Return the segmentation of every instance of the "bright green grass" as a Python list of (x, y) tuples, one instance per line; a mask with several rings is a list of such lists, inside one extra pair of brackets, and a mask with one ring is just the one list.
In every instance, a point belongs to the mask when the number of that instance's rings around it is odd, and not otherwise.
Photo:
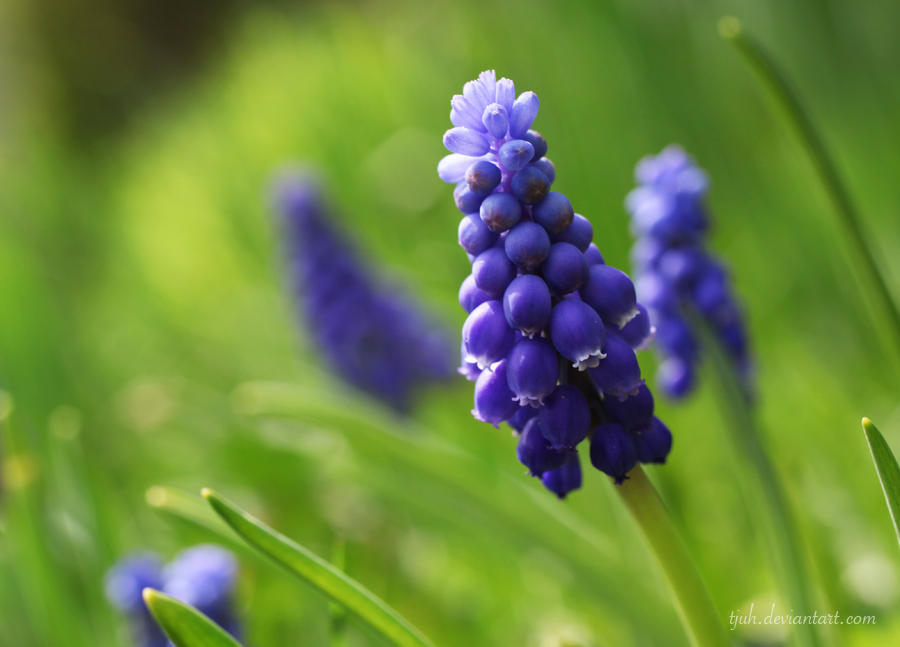
[[(454, 7), (411, 2), (384, 9), (360, 5), (298, 11), (252, 10), (240, 22), (217, 63), (143, 112), (130, 131), (92, 154), (66, 149), (53, 137), (54, 106), (30, 95), (21, 99), (38, 106), (0, 170), (0, 386), (14, 395), (16, 409), (3, 431), (6, 488), (0, 512), (0, 636), (18, 646), (110, 647), (128, 644), (121, 621), (106, 607), (101, 586), (103, 571), (126, 551), (146, 547), (167, 553), (214, 536), (161, 514), (143, 502), (146, 489), (156, 483), (193, 492), (210, 485), (319, 554), (328, 555), (338, 535), (347, 538), (347, 571), (441, 645), (562, 645), (551, 636), (569, 636), (576, 645), (683, 645), (682, 633), (652, 562), (607, 481), (591, 470), (582, 491), (560, 506), (521, 473), (509, 434), (470, 420), (470, 385), (460, 380), (427, 395), (413, 423), (401, 423), (347, 392), (314, 367), (315, 353), (294, 329), (264, 189), (272, 170), (284, 161), (303, 160), (322, 166), (332, 183), (342, 219), (369, 253), (437, 311), (452, 331), (462, 323), (455, 292), (468, 267), (454, 240), (457, 219), (448, 188), (434, 176), (451, 95), (482, 69), (493, 66), (542, 98), (538, 121), (558, 170), (558, 186), (595, 225), (595, 238), (610, 263), (627, 267), (628, 227), (622, 204), (636, 159), (676, 140), (713, 176), (714, 247), (729, 261), (748, 311), (759, 367), (761, 419), (817, 568), (822, 611), (878, 614), (876, 628), (833, 628), (854, 645), (886, 645), (900, 640), (896, 548), (857, 420), (871, 415), (892, 445), (898, 445), (897, 383), (866, 324), (827, 203), (803, 152), (714, 27), (721, 13), (737, 13), (784, 62), (833, 145), (870, 230), (895, 276), (900, 275), (897, 193), (900, 92), (895, 81), (898, 46), (887, 27), (900, 17), (837, 2), (779, 3), (545, 3), (472, 1)], [(669, 465), (652, 471), (723, 616), (771, 593), (774, 583), (758, 548), (760, 536), (733, 480), (734, 464), (709, 387), (683, 406), (659, 404), (677, 439)], [(328, 603), (251, 555), (242, 552), (241, 600), (250, 645), (326, 644)], [(288, 385), (290, 410), (247, 402), (248, 386), (263, 381)], [(362, 427), (329, 405), (371, 413)], [(478, 460), (441, 460), (436, 447)]]

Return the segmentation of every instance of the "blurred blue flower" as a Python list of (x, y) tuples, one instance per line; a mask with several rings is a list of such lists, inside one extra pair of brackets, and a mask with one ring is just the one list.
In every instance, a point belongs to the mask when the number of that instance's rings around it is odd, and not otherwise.
[(170, 563), (164, 568), (164, 579), (163, 592), (196, 608), (232, 635), (237, 638), (240, 627), (233, 609), (233, 595), (237, 572), (237, 564), (231, 553), (215, 545), (200, 545), (183, 551)]
[(142, 595), (143, 588), (163, 589), (162, 562), (156, 555), (148, 553), (139, 553), (128, 557), (116, 564), (107, 574), (105, 580), (105, 589), (106, 595), (111, 604), (126, 615), (137, 647), (165, 647), (169, 644), (165, 636), (152, 617), (144, 603)]
[(151, 616), (142, 598), (143, 588), (159, 590), (196, 608), (233, 636), (239, 637), (240, 626), (233, 609), (233, 592), (235, 587), (237, 564), (229, 552), (215, 545), (201, 545), (183, 551), (165, 567), (159, 557), (151, 553), (138, 553), (123, 559), (108, 572), (105, 581), (105, 592), (111, 604), (124, 613), (128, 619), (137, 647), (173, 647)]
[(517, 458), (560, 499), (581, 486), (582, 477), (577, 446), (590, 437), (592, 464), (621, 483), (637, 462), (663, 462), (671, 447), (671, 434), (653, 415), (653, 400), (643, 382), (634, 352), (648, 343), (651, 332), (646, 310), (637, 302), (634, 285), (625, 273), (606, 265), (593, 240), (591, 221), (576, 213), (566, 195), (550, 190), (556, 176), (555, 166), (545, 157), (548, 142), (531, 127), (540, 107), (537, 95), (528, 91), (516, 97), (513, 82), (486, 70), (451, 100), (451, 129), (444, 134), (444, 145), (452, 152), (437, 164), (440, 178), (454, 185), (454, 201), (463, 215), (459, 228), (459, 243), (472, 261), (472, 272), (459, 289), (459, 302), (468, 315), (463, 327), (461, 374), (475, 382), (473, 417), (495, 425), (505, 421), (519, 434)]
[(658, 375), (659, 386), (671, 397), (684, 397), (694, 389), (701, 349), (699, 335), (692, 323), (701, 320), (718, 339), (749, 395), (752, 391), (752, 365), (742, 312), (733, 294), (728, 275), (723, 265), (709, 254), (705, 247), (709, 224), (704, 202), (708, 184), (707, 176), (680, 147), (670, 146), (656, 156), (648, 156), (638, 163), (635, 174), (639, 185), (627, 196), (626, 205), (632, 217), (633, 230), (638, 238), (632, 253), (637, 279), (638, 294), (650, 310), (651, 319), (656, 329), (656, 345), (663, 358)]
[(400, 412), (409, 411), (418, 388), (427, 383), (446, 378), (453, 374), (452, 344), (442, 329), (431, 322), (419, 305), (395, 288), (381, 283), (377, 268), (363, 264), (353, 246), (340, 229), (313, 175), (295, 172), (287, 174), (277, 182), (276, 199), (281, 213), (292, 288), (309, 333), (331, 370), (347, 382)]

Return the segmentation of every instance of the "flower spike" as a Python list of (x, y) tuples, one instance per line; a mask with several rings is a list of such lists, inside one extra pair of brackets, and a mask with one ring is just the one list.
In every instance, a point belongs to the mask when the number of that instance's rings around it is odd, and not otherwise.
[[(336, 222), (316, 179), (312, 175), (295, 172), (284, 176), (276, 186), (276, 201), (282, 217), (290, 280), (302, 315), (313, 340), (332, 371), (348, 383), (404, 414), (411, 408), (416, 391), (422, 384), (444, 379), (452, 374), (452, 344), (441, 329), (433, 324), (416, 303), (395, 289), (380, 283), (371, 268), (366, 267)], [(470, 250), (491, 251), (497, 237), (478, 220), (470, 219), (459, 227), (460, 244)], [(461, 303), (476, 305), (484, 300), (480, 285), (472, 285), (460, 292)], [(444, 166), (453, 167), (462, 156), (458, 155)], [(455, 172), (448, 167), (440, 172), (456, 178)]]
[(670, 396), (676, 398), (687, 396), (695, 387), (695, 375), (701, 349), (699, 324), (706, 326), (722, 346), (748, 395), (752, 394), (752, 365), (742, 312), (734, 296), (728, 275), (723, 265), (709, 254), (705, 247), (708, 221), (704, 200), (708, 184), (708, 177), (679, 146), (669, 146), (658, 155), (645, 157), (637, 165), (635, 175), (639, 185), (627, 196), (626, 205), (632, 217), (632, 227), (638, 238), (632, 253), (637, 277), (638, 294), (650, 308), (650, 315), (656, 330), (656, 344), (663, 359), (657, 378), (661, 388)]
[(451, 127), (443, 137), (450, 154), (438, 163), (438, 177), (455, 185), (453, 200), (463, 215), (458, 230), (458, 242), (472, 261), (472, 272), (459, 289), (459, 299), (468, 316), (463, 327), (461, 374), (475, 382), (474, 418), (495, 425), (505, 421), (519, 434), (517, 454), (530, 473), (561, 499), (582, 485), (579, 445), (589, 439), (591, 463), (621, 484), (638, 462), (664, 462), (672, 441), (667, 428), (653, 416), (653, 399), (640, 374), (634, 350), (645, 347), (652, 332), (646, 309), (636, 301), (634, 284), (624, 272), (607, 265), (594, 243), (592, 222), (575, 211), (567, 195), (552, 189), (557, 169), (546, 156), (548, 146), (544, 137), (531, 127), (538, 113), (539, 99), (532, 91), (515, 96), (514, 83), (488, 70), (451, 99)]

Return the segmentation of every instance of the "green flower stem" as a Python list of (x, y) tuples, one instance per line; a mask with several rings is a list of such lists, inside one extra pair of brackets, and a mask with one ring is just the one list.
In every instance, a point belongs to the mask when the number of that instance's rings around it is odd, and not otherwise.
[(876, 328), (889, 338), (900, 358), (900, 309), (877, 262), (875, 253), (867, 240), (860, 215), (822, 137), (784, 74), (772, 58), (757, 42), (743, 30), (740, 22), (735, 17), (724, 17), (719, 24), (719, 31), (722, 37), (734, 44), (745, 60), (763, 81), (779, 104), (808, 152), (818, 174), (833, 204), (849, 240), (865, 285), (868, 289), (871, 304), (882, 311), (891, 332), (887, 333), (881, 326), (879, 317), (873, 317)]
[[(738, 473), (745, 494), (753, 504), (752, 509), (759, 510), (764, 518), (766, 540), (775, 563), (776, 574), (784, 594), (797, 615), (813, 615), (813, 597), (796, 528), (780, 478), (763, 445), (763, 441), (749, 395), (739, 381), (719, 342), (698, 316), (693, 316), (694, 328), (701, 333), (703, 347), (709, 356), (714, 368), (720, 403), (735, 450), (740, 458)], [(815, 647), (822, 644), (817, 630), (812, 624), (798, 624), (794, 626), (794, 643), (806, 647)]]
[(714, 606), (688, 552), (670, 519), (663, 503), (641, 467), (638, 466), (629, 473), (629, 479), (615, 488), (639, 526), (659, 565), (673, 594), (680, 617), (693, 645), (700, 647), (728, 646), (729, 642)]

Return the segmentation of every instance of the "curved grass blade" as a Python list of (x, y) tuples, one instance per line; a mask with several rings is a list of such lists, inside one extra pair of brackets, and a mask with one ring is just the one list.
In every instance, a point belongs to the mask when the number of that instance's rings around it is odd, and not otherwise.
[(148, 588), (143, 591), (144, 602), (161, 628), (176, 647), (242, 647), (239, 643), (211, 620), (192, 607), (160, 592), (153, 589)]
[[(342, 605), (332, 602), (329, 605), (329, 634), (331, 647), (345, 647), (347, 644), (347, 635), (346, 631), (347, 619), (347, 611)], [(332, 564), (340, 571), (344, 572), (346, 567), (346, 540), (339, 536), (335, 541), (332, 551)]]
[[(335, 430), (372, 463), (394, 466), (409, 473), (403, 480), (379, 470), (364, 470), (365, 486), (425, 513), (457, 521), (470, 517), (479, 519), (478, 532), (472, 535), (521, 546), (534, 545), (543, 547), (567, 561), (586, 578), (582, 585), (595, 603), (614, 609), (627, 623), (640, 629), (645, 644), (664, 644), (679, 622), (674, 614), (661, 623), (645, 623), (647, 598), (661, 592), (643, 579), (633, 580), (624, 561), (622, 547), (582, 514), (561, 504), (541, 487), (535, 487), (518, 472), (484, 462), (482, 458), (446, 441), (441, 429), (432, 427), (441, 422), (440, 416), (429, 423), (429, 431), (410, 421), (400, 421), (360, 398), (347, 405), (347, 395), (327, 386), (329, 377), (313, 366), (304, 369), (302, 382), (249, 381), (238, 386), (232, 395), (235, 412), (253, 419), (290, 420), (317, 428)], [(430, 494), (426, 497), (403, 484), (412, 479)], [(282, 450), (297, 451), (297, 444), (278, 443)], [(533, 523), (537, 517), (550, 522)], [(434, 505), (438, 499), (446, 504)]]
[(897, 521), (900, 517), (900, 467), (894, 455), (886, 441), (880, 432), (870, 419), (864, 417), (861, 422), (887, 504), (896, 535), (900, 544), (900, 526)]
[(730, 15), (721, 19), (719, 25), (720, 35), (735, 46), (750, 66), (762, 80), (781, 107), (807, 151), (847, 235), (872, 303), (876, 308), (880, 308), (889, 325), (883, 328), (880, 324), (880, 317), (875, 317), (874, 323), (876, 330), (888, 337), (895, 350), (900, 354), (900, 307), (889, 286), (872, 245), (866, 235), (861, 216), (819, 130), (815, 127), (809, 112), (803, 105), (789, 80), (770, 54), (750, 35), (746, 33), (738, 19)]
[[(417, 472), (417, 478), (439, 481), (453, 488), (455, 494), (469, 494), (473, 503), (486, 508), (486, 513), (515, 528), (518, 533), (541, 534), (534, 538), (561, 554), (574, 553), (576, 557), (589, 554), (593, 557), (578, 565), (591, 570), (596, 566), (598, 557), (606, 563), (613, 563), (621, 559), (620, 551), (608, 538), (551, 498), (537, 496), (536, 491), (508, 472), (501, 476), (503, 481), (518, 489), (529, 505), (513, 509), (508, 500), (501, 504), (494, 497), (484, 496), (498, 487), (497, 479), (489, 476), (492, 472), (474, 456), (417, 428), (398, 430), (396, 419), (385, 418), (383, 412), (360, 399), (348, 407), (344, 399), (336, 398), (331, 391), (318, 389), (314, 386), (272, 382), (246, 382), (235, 391), (236, 407), (245, 415), (282, 415), (329, 427), (353, 430), (352, 441), (366, 452), (377, 451)], [(552, 525), (523, 524), (523, 517), (530, 521), (535, 503), (542, 506), (543, 513), (553, 518), (565, 532)], [(572, 550), (572, 540), (583, 542), (585, 550)]]
[(307, 582), (342, 605), (353, 615), (394, 644), (403, 647), (435, 647), (431, 642), (397, 612), (370, 591), (323, 559), (244, 512), (209, 489), (204, 489), (202, 494), (219, 516), (239, 535), (249, 544), (272, 559), (294, 575)]
[(174, 488), (157, 485), (153, 485), (145, 493), (145, 501), (151, 507), (186, 523), (191, 526), (209, 533), (214, 536), (216, 540), (240, 548), (246, 548), (245, 544), (235, 539), (230, 531), (229, 527), (194, 495)]

